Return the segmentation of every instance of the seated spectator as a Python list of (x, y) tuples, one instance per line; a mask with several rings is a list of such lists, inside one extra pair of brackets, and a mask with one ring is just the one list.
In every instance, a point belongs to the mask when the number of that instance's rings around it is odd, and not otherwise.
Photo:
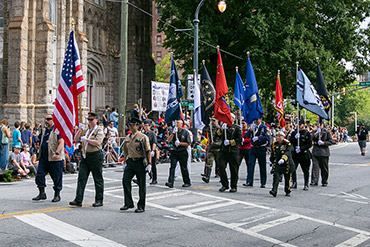
[(73, 154), (73, 158), (76, 162), (77, 169), (78, 171), (80, 161), (82, 157), (82, 146), (80, 143), (75, 150)]
[(35, 148), (33, 149), (31, 149), (31, 163), (36, 167), (38, 166), (39, 162), (37, 158), (39, 154), (39, 148), (40, 148), (39, 144), (39, 140), (37, 140), (34, 144)]
[(8, 165), (8, 170), (12, 170), (13, 172), (13, 176), (15, 176), (20, 179), (19, 175), (23, 176), (28, 179), (29, 179), (29, 176), (27, 175), (30, 171), (26, 169), (21, 167), (21, 155), (20, 157), (21, 147), (19, 146), (13, 146), (14, 150), (10, 155)]
[(201, 159), (205, 158), (206, 154), (206, 150), (205, 147), (207, 146), (203, 145), (202, 145), (198, 142), (196, 142), (195, 147), (193, 149), (193, 163), (196, 159), (196, 161), (201, 162)]
[[(111, 133), (109, 131), (103, 141), (103, 147), (106, 163), (118, 162), (119, 157), (117, 153), (114, 148), (112, 141)], [(109, 164), (110, 167), (114, 167), (114, 165), (113, 164)]]
[(28, 144), (23, 144), (22, 148), (23, 150), (20, 154), (21, 159), (20, 161), (21, 167), (25, 170), (29, 170), (29, 174), (31, 174), (35, 175), (37, 170), (36, 169), (34, 165), (32, 164), (31, 159), (31, 155), (29, 151), (30, 151)]
[(75, 172), (74, 166), (73, 166), (72, 162), (74, 151), (74, 147), (73, 145), (69, 148), (66, 144), (65, 147), (65, 153), (64, 168), (64, 173), (69, 173), (74, 174)]

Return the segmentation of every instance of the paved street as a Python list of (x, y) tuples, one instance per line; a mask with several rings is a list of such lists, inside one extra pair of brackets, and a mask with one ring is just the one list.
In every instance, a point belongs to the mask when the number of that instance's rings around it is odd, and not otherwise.
[[(121, 180), (122, 176), (121, 167), (104, 169), (105, 187), (105, 205), (100, 208), (94, 208), (90, 205), (94, 202), (94, 189), (91, 177), (86, 190), (83, 208), (72, 208), (67, 205), (74, 197), (77, 175), (65, 175), (61, 203), (51, 203), (53, 194), (51, 180), (48, 176), (47, 201), (34, 202), (30, 199), (38, 193), (33, 179), (10, 183), (0, 183), (0, 246), (156, 246), (160, 247), (173, 246), (370, 246), (370, 190), (370, 153), (364, 157), (360, 156), (357, 143), (338, 144), (331, 148), (329, 187), (310, 187), (309, 191), (303, 191), (303, 174), (298, 170), (298, 189), (293, 191), (290, 197), (286, 197), (281, 185), (276, 199), (267, 193), (271, 189), (272, 177), (268, 176), (268, 186), (264, 189), (259, 188), (259, 180), (254, 181), (254, 188), (246, 188), (241, 185), (245, 182), (246, 166), (241, 164), (238, 193), (218, 192), (219, 178), (213, 178), (209, 184), (202, 183), (200, 176), (204, 164), (192, 163), (192, 187), (183, 190), (181, 178), (177, 178), (174, 190), (164, 186), (168, 172), (168, 164), (159, 164), (159, 186), (147, 186), (147, 204), (145, 214), (136, 214), (133, 210), (126, 212), (120, 212), (123, 201)], [(138, 195), (138, 188), (134, 186), (134, 195)], [(258, 167), (255, 179), (259, 178)]]

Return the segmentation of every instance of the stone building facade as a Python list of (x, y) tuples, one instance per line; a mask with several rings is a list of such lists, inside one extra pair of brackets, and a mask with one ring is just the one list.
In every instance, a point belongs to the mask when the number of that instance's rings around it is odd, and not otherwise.
[[(2, 66), (2, 80), (0, 84), (0, 116), (9, 119), (10, 124), (16, 121), (40, 122), (46, 113), (52, 112), (60, 75), (66, 44), (71, 27), (71, 19), (75, 20), (75, 35), (79, 48), (86, 89), (82, 96), (82, 102), (84, 114), (90, 111), (102, 112), (105, 105), (118, 106), (120, 67), (120, 27), (121, 3), (102, 0), (0, 0), (0, 31), (0, 35), (3, 39)], [(140, 80), (143, 80), (143, 100), (144, 106), (150, 106), (150, 82), (154, 77), (154, 62), (151, 55), (151, 35), (152, 25), (151, 18), (132, 6), (129, 9), (129, 43), (127, 101), (127, 111), (131, 110), (133, 104), (137, 102), (140, 97)], [(134, 0), (129, 2), (151, 13), (152, 0)], [(140, 75), (140, 69), (143, 69), (143, 76)]]

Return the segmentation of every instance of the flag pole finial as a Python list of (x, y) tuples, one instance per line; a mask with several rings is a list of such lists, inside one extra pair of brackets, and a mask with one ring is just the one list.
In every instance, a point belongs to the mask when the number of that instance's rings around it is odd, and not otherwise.
[(202, 60), (202, 64), (205, 65), (205, 60)]
[(297, 60), (296, 64), (297, 68), (299, 66), (299, 62)]
[(280, 75), (280, 70), (278, 70), (278, 75)]
[(220, 46), (218, 44), (216, 47), (217, 51), (221, 50), (220, 49)]
[(236, 71), (237, 73), (238, 71), (238, 66), (235, 67)]
[(247, 53), (248, 59), (250, 55), (250, 54), (249, 50)]
[(72, 27), (73, 29), (75, 25), (75, 21), (73, 17), (71, 20)]
[(319, 57), (316, 57), (317, 64), (319, 61)]

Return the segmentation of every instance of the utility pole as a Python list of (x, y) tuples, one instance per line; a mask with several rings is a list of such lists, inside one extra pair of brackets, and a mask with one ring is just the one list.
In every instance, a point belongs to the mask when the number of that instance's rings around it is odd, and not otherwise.
[(121, 115), (119, 119), (119, 131), (121, 135), (125, 135), (126, 117), (126, 108), (127, 86), (127, 72), (128, 50), (128, 0), (122, 0), (121, 7), (121, 35), (120, 58), (121, 67), (120, 71), (119, 92), (119, 107)]

